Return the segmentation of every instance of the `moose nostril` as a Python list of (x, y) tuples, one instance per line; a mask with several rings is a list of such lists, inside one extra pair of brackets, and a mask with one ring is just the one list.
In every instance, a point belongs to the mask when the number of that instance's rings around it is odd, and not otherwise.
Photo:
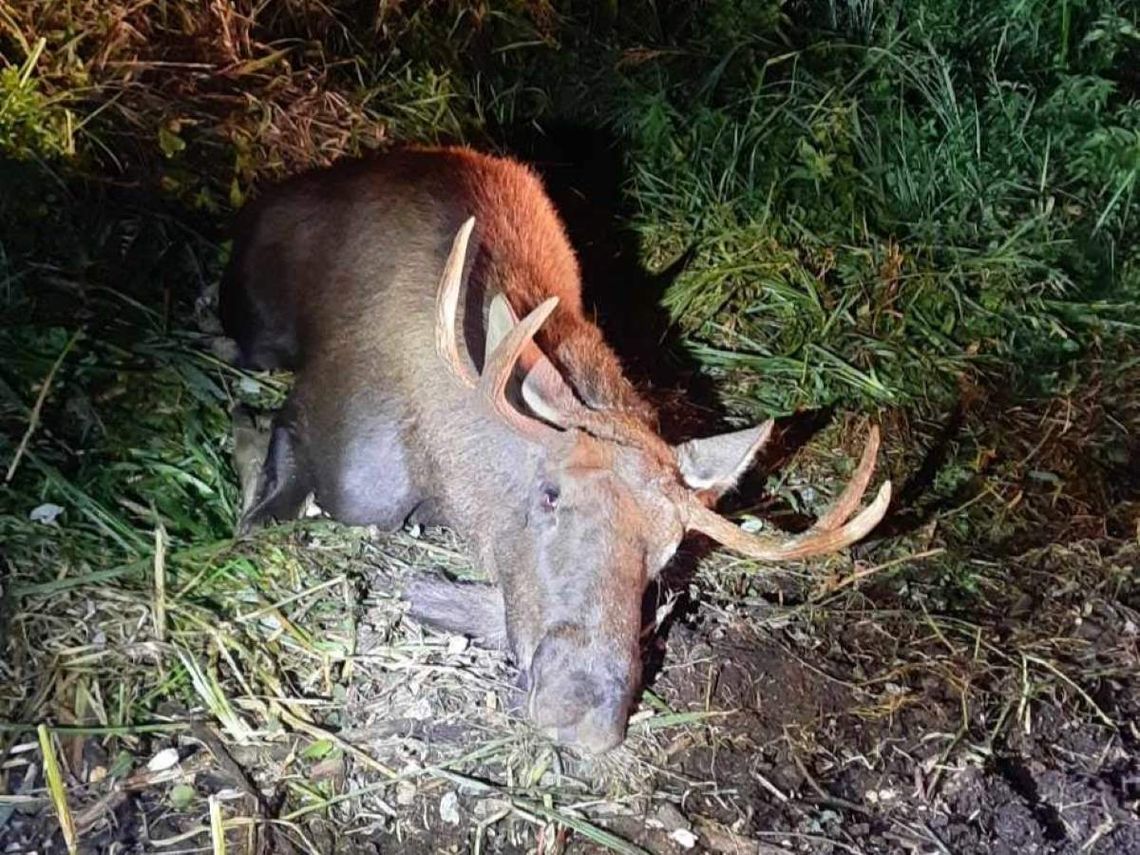
[(534, 675), (533, 688), (528, 707), (529, 716), (536, 729), (560, 744), (593, 754), (601, 754), (618, 745), (624, 737), (630, 698), (630, 686), (628, 680), (579, 670), (552, 670)]
[(624, 737), (627, 722), (626, 705), (623, 699), (584, 708), (573, 708), (569, 705), (559, 705), (552, 709), (548, 708), (536, 711), (534, 722), (539, 731), (560, 745), (576, 748), (591, 754), (602, 754), (620, 744)]
[(538, 676), (529, 706), (530, 716), (535, 725), (541, 730), (549, 728), (563, 728), (573, 725), (595, 708), (604, 702), (605, 696), (598, 683), (584, 672), (571, 672), (562, 674), (555, 674), (548, 678), (543, 675)]
[(592, 754), (598, 755), (606, 752), (620, 744), (624, 738), (627, 721), (624, 703), (593, 708), (568, 730), (567, 737), (564, 741)]

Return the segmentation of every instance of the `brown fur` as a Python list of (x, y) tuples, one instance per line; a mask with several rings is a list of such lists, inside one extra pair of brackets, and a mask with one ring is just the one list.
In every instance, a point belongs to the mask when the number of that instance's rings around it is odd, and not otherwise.
[(440, 151), (455, 160), (464, 189), (469, 192), (485, 252), (481, 254), (472, 276), (496, 284), (521, 317), (551, 295), (560, 298), (559, 308), (537, 336), (537, 342), (590, 407), (623, 413), (650, 429), (656, 426), (656, 412), (637, 393), (623, 373), (618, 359), (604, 340), (598, 327), (584, 318), (580, 269), (562, 223), (539, 179), (530, 168), (515, 161), (491, 157), (463, 148), (448, 148)]
[[(579, 267), (553, 206), (530, 168), (461, 148), (401, 150), (371, 160), (348, 162), (291, 180), (265, 194), (242, 213), (221, 296), (223, 322), (249, 366), (296, 369), (296, 384), (277, 422), (250, 523), (292, 515), (307, 492), (336, 520), (394, 528), (411, 518), (451, 525), (471, 538), (483, 567), (501, 585), (502, 625), (485, 626), (499, 599), (480, 598), (470, 633), (506, 641), (524, 673), (532, 718), (558, 739), (601, 751), (618, 741), (640, 677), (640, 603), (649, 578), (668, 560), (684, 533), (687, 486), (673, 450), (656, 435), (654, 410), (636, 393), (598, 329), (583, 313)], [(471, 392), (445, 369), (434, 348), (435, 294), (445, 257), (462, 222), (475, 217), (459, 320), (462, 355), (474, 372), (482, 368), (488, 298), (501, 292), (520, 317), (554, 294), (561, 302), (535, 341), (588, 408), (610, 415), (604, 435), (571, 429), (554, 442), (530, 442), (473, 400)], [(415, 614), (454, 631), (458, 615), (440, 582), (420, 581), (409, 592)]]

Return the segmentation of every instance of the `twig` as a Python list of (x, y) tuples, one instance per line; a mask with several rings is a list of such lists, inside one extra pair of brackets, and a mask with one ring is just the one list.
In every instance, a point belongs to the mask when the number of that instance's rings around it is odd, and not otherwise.
[(1091, 836), (1081, 845), (1080, 852), (1088, 852), (1100, 840), (1115, 829), (1116, 823), (1112, 817), (1108, 816), (1093, 832)]
[(342, 574), (334, 578), (296, 593), (272, 603), (243, 614), (236, 616), (235, 621), (246, 622), (264, 615), (322, 590), (339, 585), (346, 581), (346, 577)]
[(864, 807), (841, 798), (835, 797), (822, 788), (808, 771), (796, 752), (791, 750), (791, 755), (796, 767), (809, 785), (817, 794), (823, 803), (855, 812), (865, 816), (874, 816), (873, 812)]
[(1024, 658), (1047, 669), (1076, 691), (1102, 722), (1112, 730), (1117, 730), (1117, 725), (1097, 704), (1088, 693), (1058, 668), (1048, 661), (1029, 654), (1023, 654)]
[(832, 594), (862, 579), (898, 565), (927, 558), (943, 553), (946, 549), (939, 547), (911, 555), (899, 557), (875, 566), (856, 571), (839, 581), (832, 584), (824, 583), (823, 589), (816, 598)]
[(772, 782), (758, 771), (754, 770), (751, 773), (756, 780), (769, 792), (777, 798), (781, 802), (787, 802), (790, 798)]
[(335, 734), (309, 722), (300, 719), (282, 705), (274, 703), (282, 719), (292, 727), (305, 733), (316, 740), (327, 740), (346, 753), (352, 756), (363, 765), (389, 778), (398, 778), (398, 773), (381, 763), (366, 752), (339, 737)]
[(112, 815), (117, 808), (127, 801), (128, 795), (124, 790), (114, 789), (102, 796), (95, 802), (74, 816), (78, 836), (87, 832), (106, 816)]
[(263, 818), (270, 818), (270, 812), (263, 795), (250, 775), (233, 757), (223, 742), (207, 723), (197, 722), (191, 725), (191, 735), (203, 743), (228, 775), (257, 805)]
[(922, 610), (925, 620), (927, 624), (938, 639), (947, 649), (951, 656), (958, 656), (959, 652), (947, 639), (930, 615), (925, 605), (920, 600), (919, 604)]
[(790, 831), (779, 831), (759, 830), (752, 833), (759, 837), (794, 838), (827, 845), (857, 855), (863, 855), (863, 850), (855, 846), (818, 834)]
[(14, 477), (20, 462), (39, 423), (41, 413), (55, 376), (63, 361), (83, 332), (77, 329), (72, 335), (52, 365), (42, 384), (36, 400), (30, 412), (28, 425), (10, 464), (6, 474), (5, 483), (10, 483)]

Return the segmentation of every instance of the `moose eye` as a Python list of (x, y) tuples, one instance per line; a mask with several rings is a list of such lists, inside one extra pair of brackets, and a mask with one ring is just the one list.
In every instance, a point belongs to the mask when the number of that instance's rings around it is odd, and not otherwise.
[(545, 511), (553, 511), (557, 506), (560, 494), (556, 485), (545, 482), (540, 486), (539, 495), (541, 505)]

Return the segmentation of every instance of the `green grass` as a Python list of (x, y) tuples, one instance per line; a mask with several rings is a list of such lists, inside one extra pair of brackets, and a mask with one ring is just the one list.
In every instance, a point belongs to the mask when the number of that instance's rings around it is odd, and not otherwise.
[[(464, 140), (499, 148), (517, 130), (569, 122), (605, 129), (621, 153), (620, 226), (637, 236), (641, 264), (660, 270), (690, 249), (693, 257), (662, 298), (691, 355), (717, 383), (724, 404), (743, 418), (832, 405), (885, 418), (890, 463), (900, 481), (920, 468), (955, 404), (966, 412), (942, 463), (904, 509), (949, 547), (932, 572), (946, 601), (967, 607), (979, 595), (975, 560), (1028, 544), (1132, 532), (1137, 488), (1135, 426), (1140, 423), (1140, 12), (1126, 0), (409, 4), (378, 14), (374, 2), (269, 4), (251, 24), (223, 3), (218, 14), (177, 11), (172, 3), (0, 3), (0, 461), (13, 475), (1, 489), (0, 541), (8, 574), (4, 622), (12, 681), (0, 698), (5, 731), (49, 720), (60, 739), (96, 736), (112, 755), (124, 747), (144, 763), (153, 735), (183, 726), (189, 709), (208, 715), (234, 744), (272, 742), (285, 720), (333, 727), (353, 683), (355, 607), (374, 592), (363, 591), (355, 564), (367, 551), (359, 535), (321, 524), (285, 528), (236, 545), (231, 537), (238, 496), (229, 460), (229, 409), (238, 399), (273, 407), (287, 388), (284, 378), (241, 374), (212, 353), (197, 301), (218, 281), (231, 211), (262, 181), (399, 140)], [(515, 741), (498, 746), (497, 784), (538, 827), (548, 819), (619, 850), (625, 845), (567, 808), (575, 800), (560, 790), (519, 793), (502, 783), (534, 760)], [(839, 467), (826, 451), (802, 461), (777, 498), (802, 505), (801, 480)], [(320, 793), (299, 772), (293, 785), (310, 789), (289, 815), (325, 814), (349, 796)], [(419, 665), (440, 652), (392, 634), (392, 662)], [(839, 447), (854, 433), (855, 416), (822, 435), (819, 446)], [(644, 727), (699, 726), (692, 714), (667, 712)], [(910, 539), (879, 545), (884, 559), (927, 547)], [(54, 525), (30, 519), (32, 510), (49, 502), (63, 508)], [(455, 774), (475, 762), (461, 752), (432, 772)], [(385, 560), (414, 565), (398, 542)], [(156, 579), (156, 529), (164, 545), (161, 575)], [(467, 683), (451, 697), (478, 703)]]

